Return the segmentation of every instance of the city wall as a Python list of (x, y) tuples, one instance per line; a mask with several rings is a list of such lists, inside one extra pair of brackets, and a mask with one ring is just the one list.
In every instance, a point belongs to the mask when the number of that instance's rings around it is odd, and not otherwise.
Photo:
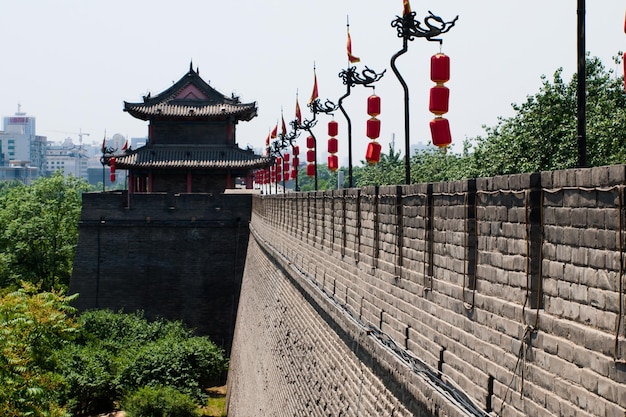
[(248, 241), (251, 209), (251, 194), (176, 194), (170, 193), (128, 194), (124, 192), (84, 193), (79, 230), (79, 238), (69, 293), (80, 293), (75, 305), (81, 310), (103, 308), (126, 312), (143, 311), (148, 318), (162, 317), (173, 320), (181, 320), (229, 351), (231, 345)]
[(605, 167), (486, 178), (454, 182), (381, 187), (254, 197), (248, 250), (229, 372), (229, 416), (464, 416), (469, 415), (623, 417), (626, 409), (626, 352), (624, 328), (624, 202), (625, 166)]

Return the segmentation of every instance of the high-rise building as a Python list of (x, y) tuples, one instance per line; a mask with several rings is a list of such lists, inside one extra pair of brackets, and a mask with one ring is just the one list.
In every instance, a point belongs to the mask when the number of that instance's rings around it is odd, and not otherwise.
[(36, 135), (36, 121), (35, 117), (27, 116), (26, 113), (21, 111), (21, 107), (18, 103), (18, 110), (14, 115), (3, 118), (3, 131), (0, 131), (0, 139), (2, 156), (0, 159), (5, 164), (34, 168), (37, 176), (45, 175), (46, 169), (46, 147), (47, 137)]

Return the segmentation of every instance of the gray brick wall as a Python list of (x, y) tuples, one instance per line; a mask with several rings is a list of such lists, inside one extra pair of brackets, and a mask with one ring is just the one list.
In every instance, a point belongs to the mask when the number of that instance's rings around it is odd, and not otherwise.
[[(409, 367), (371, 336), (359, 337), (364, 328), (375, 329), (407, 354), (418, 358), (432, 371), (453, 382), (481, 408), (503, 416), (588, 416), (623, 417), (626, 410), (623, 249), (625, 166), (606, 167), (505, 176), (464, 181), (298, 194), (294, 196), (264, 196), (253, 199), (252, 233), (242, 295), (247, 300), (239, 310), (234, 355), (232, 359), (230, 408), (234, 415), (394, 415), (429, 411), (435, 415), (465, 415), (449, 404), (444, 414), (432, 387), (421, 383)], [(397, 408), (395, 414), (389, 408), (357, 414), (354, 407), (367, 397)], [(336, 407), (329, 413), (320, 406), (320, 393)], [(362, 369), (368, 369), (367, 384), (360, 385)], [(287, 338), (297, 335), (299, 345)], [(356, 320), (340, 319), (346, 315)]]

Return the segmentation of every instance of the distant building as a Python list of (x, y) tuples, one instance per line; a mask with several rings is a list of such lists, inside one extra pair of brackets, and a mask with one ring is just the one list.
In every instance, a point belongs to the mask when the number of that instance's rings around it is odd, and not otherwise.
[(86, 150), (81, 146), (75, 145), (71, 139), (67, 138), (61, 145), (49, 144), (46, 149), (46, 173), (49, 175), (57, 171), (61, 171), (65, 177), (70, 176), (87, 179), (88, 158)]
[(24, 169), (29, 172), (28, 178), (34, 178), (45, 175), (47, 167), (46, 162), (46, 149), (47, 137), (36, 135), (36, 119), (27, 115), (21, 111), (21, 106), (18, 104), (18, 110), (13, 116), (3, 117), (3, 131), (0, 131), (0, 151), (2, 154), (0, 161), (3, 167), (7, 167), (0, 172), (0, 180), (16, 179), (11, 175), (16, 168), (20, 170)]

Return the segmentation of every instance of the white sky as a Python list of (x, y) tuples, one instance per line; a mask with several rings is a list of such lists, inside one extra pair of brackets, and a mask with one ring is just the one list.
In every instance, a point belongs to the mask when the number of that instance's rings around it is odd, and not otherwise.
[[(37, 118), (37, 133), (57, 142), (70, 135), (77, 143), (79, 130), (90, 134), (86, 142), (100, 143), (106, 129), (107, 138), (117, 133), (133, 137), (147, 136), (147, 124), (123, 112), (123, 101), (138, 102), (147, 93), (158, 94), (187, 73), (190, 61), (199, 68), (201, 77), (224, 95), (236, 94), (245, 102), (257, 101), (259, 117), (237, 125), (237, 140), (240, 146), (262, 147), (268, 132), (279, 120), (282, 106), (287, 122), (293, 118), (297, 89), (304, 118), (311, 117), (306, 105), (311, 94), (314, 61), (316, 65), (320, 97), (336, 101), (346, 90), (337, 74), (348, 65), (346, 55), (346, 18), (349, 14), (353, 53), (360, 58), (359, 71), (366, 65), (379, 72), (388, 70), (375, 91), (382, 98), (381, 137), (384, 152), (395, 132), (396, 148), (404, 152), (403, 92), (390, 67), (390, 57), (403, 46), (390, 22), (402, 12), (402, 0), (106, 0), (9, 0), (0, 7), (0, 116), (11, 116), (21, 102), (22, 111)], [(539, 90), (541, 74), (551, 76), (557, 68), (564, 67), (567, 81), (576, 69), (576, 0), (411, 0), (411, 5), (421, 21), (429, 9), (446, 20), (459, 16), (456, 26), (444, 36), (443, 52), (451, 57), (450, 108), (448, 115), (456, 151), (465, 138), (484, 134), (483, 125), (494, 126), (498, 116), (512, 116), (511, 103), (520, 103)], [(439, 44), (416, 38), (397, 63), (411, 90), (411, 144), (430, 142), (428, 102), (430, 56), (439, 51)], [(624, 29), (625, 2), (616, 0), (587, 1), (587, 50), (621, 75), (622, 71), (610, 58), (626, 48)], [(363, 159), (368, 140), (365, 136), (366, 98), (372, 90), (357, 86), (343, 103), (352, 120), (354, 164)], [(340, 124), (340, 162), (347, 156), (345, 118), (338, 112), (335, 118)], [(322, 115), (315, 134), (325, 150), (327, 117)], [(297, 142), (304, 148), (305, 134)]]

